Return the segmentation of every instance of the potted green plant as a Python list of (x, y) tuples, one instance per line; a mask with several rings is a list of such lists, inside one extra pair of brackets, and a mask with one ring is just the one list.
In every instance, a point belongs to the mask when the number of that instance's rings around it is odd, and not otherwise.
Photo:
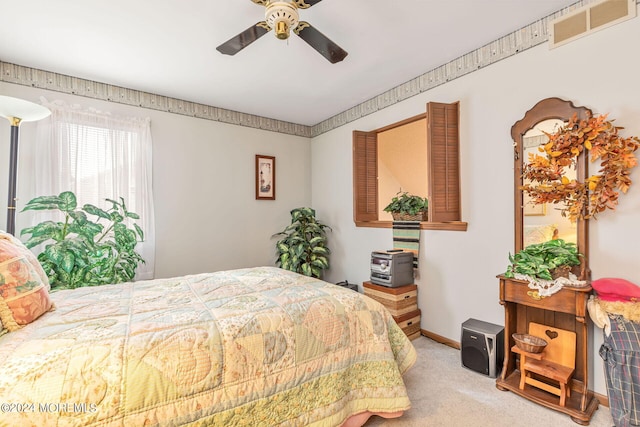
[(391, 202), (382, 210), (390, 212), (395, 220), (420, 221), (427, 220), (428, 204), (428, 199), (418, 196), (409, 194), (408, 192), (399, 192), (392, 198)]
[(327, 245), (326, 229), (332, 229), (315, 218), (315, 210), (307, 207), (302, 207), (291, 210), (291, 224), (282, 231), (271, 236), (282, 238), (275, 243), (278, 256), (276, 263), (281, 268), (309, 276), (320, 278), (324, 270), (329, 268), (329, 262), (328, 258), (330, 251)]
[[(106, 211), (88, 203), (78, 210), (76, 195), (68, 190), (56, 196), (47, 196), (37, 197), (29, 201), (23, 210), (56, 210), (63, 213), (64, 222), (45, 221), (37, 225), (23, 229), (20, 235), (29, 234), (30, 236), (25, 245), (29, 248), (45, 243), (44, 250), (38, 255), (38, 259), (48, 276), (52, 289), (68, 289), (129, 281), (133, 279), (138, 265), (145, 262), (135, 248), (138, 242), (143, 240), (144, 234), (140, 227), (134, 223), (131, 229), (125, 223), (126, 218), (140, 219), (136, 213), (128, 211), (122, 198), (118, 201), (106, 199), (112, 206)], [(95, 221), (91, 220), (88, 215), (97, 217)]]
[(559, 277), (567, 277), (573, 266), (580, 265), (580, 258), (582, 254), (578, 253), (576, 244), (566, 242), (562, 239), (557, 239), (536, 244), (532, 244), (521, 250), (514, 255), (509, 254), (510, 265), (504, 275), (509, 278), (514, 278), (516, 274), (528, 276), (534, 279), (553, 280)]

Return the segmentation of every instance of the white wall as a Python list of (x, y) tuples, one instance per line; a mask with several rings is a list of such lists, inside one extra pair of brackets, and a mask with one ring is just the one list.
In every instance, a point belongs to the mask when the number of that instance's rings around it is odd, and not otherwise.
[[(113, 113), (151, 118), (153, 143), (153, 181), (156, 216), (156, 254), (155, 277), (163, 277), (251, 266), (275, 264), (275, 241), (271, 235), (282, 230), (290, 221), (289, 211), (297, 207), (310, 205), (310, 143), (309, 139), (117, 104), (0, 82), (0, 94), (38, 102), (41, 95), (50, 101), (59, 99)], [(36, 132), (36, 123), (25, 123), (20, 126), (18, 196), (19, 200), (18, 209), (35, 196), (32, 186), (31, 157), (37, 154), (30, 150)], [(255, 200), (255, 153), (276, 156), (276, 201)], [(7, 120), (0, 121), (0, 229), (4, 229), (6, 222), (6, 210), (10, 127)], [(16, 232), (29, 225), (23, 222), (18, 210)]]
[[(369, 278), (369, 257), (372, 250), (391, 248), (392, 234), (390, 229), (355, 228), (352, 218), (352, 180), (351, 131), (356, 130), (372, 130), (421, 113), (428, 101), (449, 102), (460, 101), (462, 220), (468, 222), (467, 232), (439, 231), (423, 231), (421, 235), (420, 272), (418, 298), (422, 313), (421, 328), (459, 342), (461, 324), (470, 317), (504, 325), (503, 309), (499, 304), (497, 275), (506, 270), (508, 253), (513, 250), (513, 155), (510, 129), (536, 102), (548, 97), (559, 97), (590, 108), (596, 113), (607, 113), (626, 129), (622, 135), (640, 135), (640, 81), (637, 77), (640, 64), (640, 50), (633, 48), (635, 41), (640, 40), (640, 19), (634, 19), (553, 50), (541, 45), (314, 138), (312, 144), (312, 204), (334, 229), (332, 267), (327, 277), (328, 281), (347, 280), (359, 283)], [(631, 177), (635, 183), (627, 194), (622, 196), (616, 212), (606, 212), (590, 223), (590, 263), (593, 278), (621, 277), (640, 284), (640, 271), (637, 266), (640, 254), (640, 168), (635, 168)], [(595, 329), (592, 358), (595, 364), (589, 386), (598, 393), (606, 394), (602, 363), (597, 351), (602, 341), (602, 331)]]

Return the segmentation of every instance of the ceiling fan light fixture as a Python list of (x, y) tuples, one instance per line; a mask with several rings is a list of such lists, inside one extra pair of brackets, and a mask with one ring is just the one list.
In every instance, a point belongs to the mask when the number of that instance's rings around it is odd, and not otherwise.
[(276, 22), (276, 25), (274, 29), (274, 32), (277, 38), (283, 40), (288, 38), (290, 34), (290, 31), (289, 26), (286, 22), (281, 20), (281, 21)]
[(269, 4), (266, 9), (265, 16), (265, 21), (269, 27), (273, 29), (277, 38), (283, 40), (288, 38), (291, 30), (295, 29), (298, 24), (299, 17), (295, 3), (291, 3), (284, 1), (276, 1)]

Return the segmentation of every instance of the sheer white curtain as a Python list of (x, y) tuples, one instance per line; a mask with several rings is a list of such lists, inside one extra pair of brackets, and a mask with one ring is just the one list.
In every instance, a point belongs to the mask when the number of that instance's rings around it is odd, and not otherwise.
[[(37, 123), (37, 136), (35, 162), (35, 190), (37, 196), (56, 195), (64, 191), (72, 191), (76, 194), (79, 206), (89, 203), (105, 209), (111, 207), (104, 199), (124, 199), (128, 210), (139, 215), (140, 219), (136, 221), (144, 233), (144, 241), (135, 248), (146, 262), (137, 268), (136, 280), (153, 278), (155, 250), (155, 229), (152, 184), (152, 142), (149, 118), (120, 117), (92, 109), (84, 109), (77, 105), (68, 105), (61, 101), (48, 102), (42, 98), (42, 103), (52, 111), (51, 117)], [(39, 212), (38, 222), (44, 219)]]

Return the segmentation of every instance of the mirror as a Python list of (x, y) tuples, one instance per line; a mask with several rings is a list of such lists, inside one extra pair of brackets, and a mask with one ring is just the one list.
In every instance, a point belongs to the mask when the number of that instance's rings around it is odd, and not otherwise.
[[(523, 166), (528, 161), (530, 153), (539, 153), (537, 148), (549, 141), (544, 132), (552, 133), (575, 114), (580, 118), (585, 118), (592, 112), (585, 107), (576, 107), (571, 102), (556, 98), (548, 98), (541, 101), (528, 111), (522, 119), (514, 124), (511, 131), (514, 142), (514, 185), (515, 253), (531, 244), (540, 243), (557, 238), (561, 238), (568, 242), (576, 243), (579, 252), (585, 255), (578, 275), (581, 280), (588, 278), (589, 273), (587, 265), (588, 249), (587, 220), (580, 219), (573, 223), (567, 218), (561, 215), (557, 205), (551, 204), (531, 204), (521, 189), (524, 183), (522, 178)], [(574, 172), (577, 180), (582, 181), (587, 177), (587, 158), (583, 152), (578, 158), (577, 165)]]
[[(534, 204), (526, 193), (523, 196), (523, 247), (555, 239), (561, 239), (565, 241), (577, 244), (577, 224), (572, 222), (561, 214), (557, 204)], [(525, 165), (533, 155), (541, 154), (539, 148), (548, 142), (548, 138), (545, 133), (554, 133), (565, 123), (559, 119), (548, 119), (538, 123), (524, 134), (522, 139), (523, 149), (522, 161)], [(576, 167), (565, 170), (565, 176), (570, 179), (576, 179)]]

